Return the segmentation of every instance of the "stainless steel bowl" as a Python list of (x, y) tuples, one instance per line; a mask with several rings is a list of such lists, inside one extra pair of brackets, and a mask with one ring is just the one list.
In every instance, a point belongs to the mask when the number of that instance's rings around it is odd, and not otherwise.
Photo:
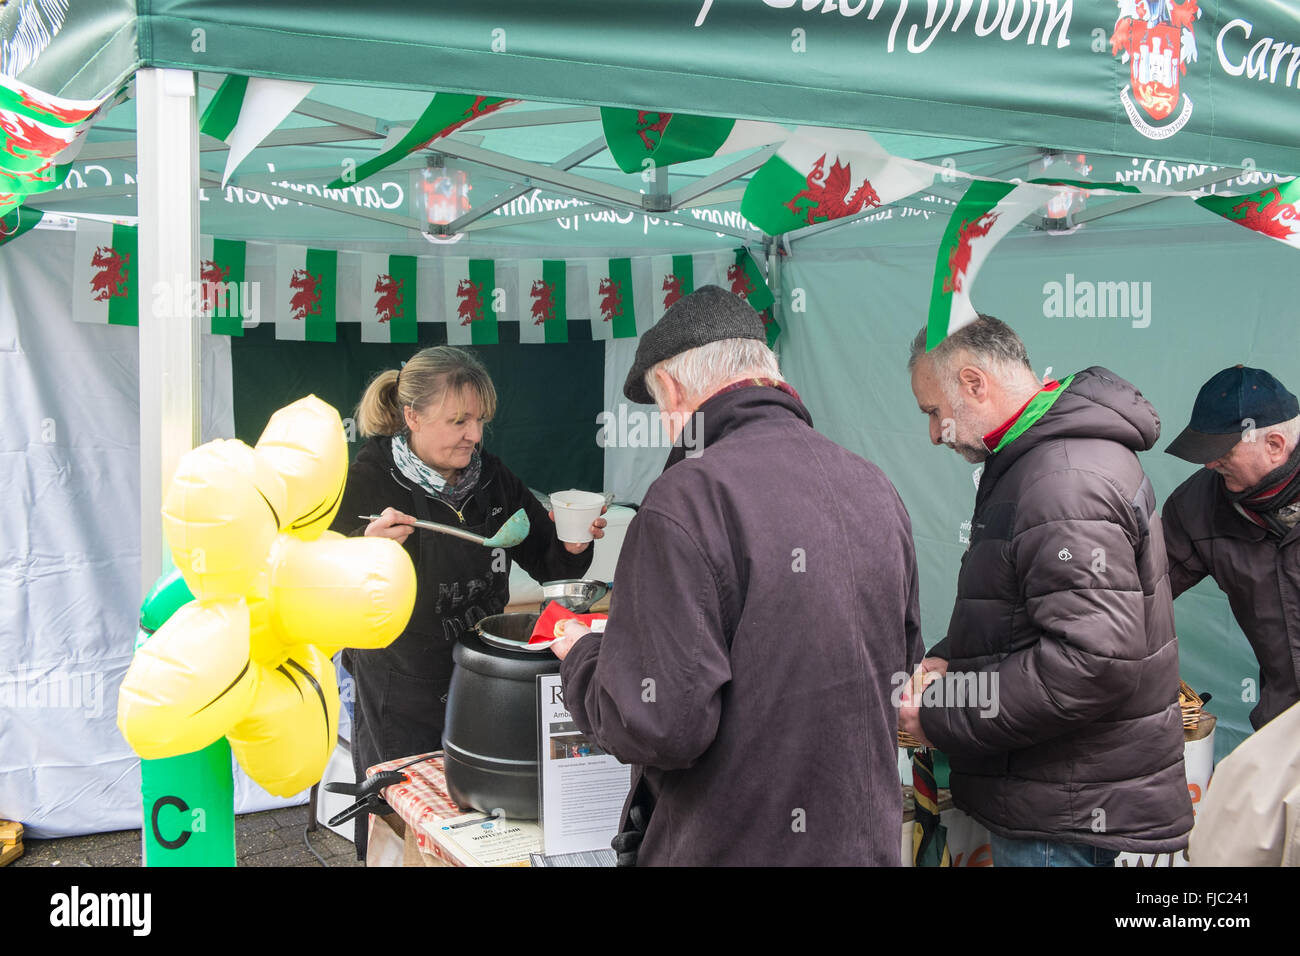
[(608, 593), (613, 584), (594, 580), (568, 579), (542, 583), (543, 601), (542, 610), (553, 601), (560, 603), (563, 607), (576, 613), (587, 613), (591, 607)]

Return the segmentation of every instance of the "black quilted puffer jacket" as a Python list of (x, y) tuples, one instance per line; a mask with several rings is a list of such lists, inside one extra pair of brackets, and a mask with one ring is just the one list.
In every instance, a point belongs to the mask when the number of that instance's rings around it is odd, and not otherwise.
[(1178, 702), (1178, 655), (1164, 542), (1152, 487), (1135, 454), (1151, 448), (1161, 433), (1158, 415), (1135, 387), (1102, 367), (1080, 371), (1048, 411), (1025, 432), (986, 460), (977, 493), (970, 542), (959, 575), (956, 602), (947, 637), (930, 652), (949, 661), (949, 673), (981, 672), (984, 694), (968, 679), (964, 707), (950, 678), (944, 703), (921, 707), (922, 728), (933, 743), (950, 756), (953, 802), (1000, 836), (1087, 844), (1120, 851), (1169, 852), (1185, 847), (1193, 819), (1183, 760), (1184, 739)]

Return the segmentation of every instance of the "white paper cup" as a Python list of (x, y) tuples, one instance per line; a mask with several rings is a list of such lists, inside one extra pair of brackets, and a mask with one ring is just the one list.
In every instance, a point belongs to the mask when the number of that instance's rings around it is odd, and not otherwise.
[(572, 489), (554, 493), (549, 496), (555, 518), (557, 536), (561, 541), (569, 543), (581, 543), (593, 541), (590, 531), (591, 524), (600, 514), (605, 504), (605, 495)]

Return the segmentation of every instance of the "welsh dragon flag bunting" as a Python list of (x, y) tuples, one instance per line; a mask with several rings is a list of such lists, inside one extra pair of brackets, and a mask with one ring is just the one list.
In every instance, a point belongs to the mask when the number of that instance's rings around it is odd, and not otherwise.
[(1198, 205), (1244, 227), (1300, 249), (1300, 179), (1295, 179), (1249, 195), (1228, 197), (1220, 196), (1207, 196), (1194, 200)]
[(25, 207), (19, 207), (0, 217), (0, 247), (15, 240), (36, 226), (44, 216), (42, 211)]
[(380, 153), (329, 184), (327, 188), (337, 189), (356, 184), (436, 140), (471, 124), (482, 117), (518, 102), (518, 100), (465, 94), (437, 93), (412, 127), (396, 130)]
[(800, 126), (786, 140), (777, 153), (752, 176), (742, 199), (742, 215), (769, 235), (777, 235), (818, 223), (848, 217), (897, 200), (930, 186), (938, 167), (889, 155), (868, 133)]
[(222, 179), (223, 188), (239, 165), (299, 104), (314, 87), (311, 83), (232, 75), (227, 76), (204, 111), (199, 124), (200, 131), (225, 142), (230, 146)]
[(732, 293), (743, 299), (760, 314), (772, 307), (774, 298), (759, 266), (749, 251), (743, 247), (735, 250), (734, 262), (727, 266), (726, 285)]
[(245, 327), (251, 327), (260, 321), (260, 290), (254, 288), (246, 280), (246, 242), (202, 236), (200, 246), (199, 278), (202, 292), (200, 306), (200, 313), (212, 334), (243, 336)]
[(711, 278), (704, 274), (711, 256), (666, 255), (650, 257), (650, 286), (652, 297), (652, 308), (649, 318), (652, 323), (657, 322), (674, 303), (703, 285), (710, 284)]
[(515, 299), (518, 305), (520, 343), (567, 343), (567, 285), (566, 264), (564, 260), (520, 260), (518, 267), (518, 288)]
[(138, 269), (137, 228), (84, 219), (78, 221), (74, 245), (73, 290), (73, 319), (80, 322), (133, 326), (138, 326)]
[(448, 345), (474, 345), (499, 344), (498, 315), (494, 307), (500, 302), (503, 294), (497, 287), (494, 260), (448, 258), (443, 260), (444, 276), (443, 282)]
[(637, 173), (653, 166), (664, 166), (743, 150), (784, 140), (789, 132), (778, 124), (645, 110), (601, 107), (601, 121), (608, 149), (622, 172)]
[(284, 340), (323, 342), (336, 342), (337, 300), (337, 251), (313, 249), (297, 245), (278, 245), (276, 249), (276, 338)]
[(592, 340), (616, 338), (634, 338), (638, 335), (637, 322), (637, 308), (632, 271), (632, 261), (628, 258), (592, 259), (587, 262), (587, 279)]
[(356, 313), (350, 317), (360, 322), (361, 342), (414, 344), (418, 342), (418, 322), (422, 308), (428, 311), (428, 305), (420, 294), (418, 277), (419, 257), (404, 255), (387, 255), (380, 253), (351, 254), (356, 260), (355, 276), (357, 284), (354, 295), (348, 297), (349, 306)]
[(975, 320), (977, 313), (970, 301), (970, 293), (976, 274), (994, 246), (1032, 211), (1052, 198), (1054, 192), (1050, 187), (1026, 184), (1014, 184), (977, 180), (972, 182), (951, 215), (939, 249), (933, 282), (927, 329), (927, 351), (933, 348), (949, 334)]
[(86, 133), (109, 98), (94, 100), (72, 100), (51, 95), (8, 77), (0, 76), (0, 218), (20, 205), (25, 197), (55, 189), (64, 181), (74, 159), (84, 142)]

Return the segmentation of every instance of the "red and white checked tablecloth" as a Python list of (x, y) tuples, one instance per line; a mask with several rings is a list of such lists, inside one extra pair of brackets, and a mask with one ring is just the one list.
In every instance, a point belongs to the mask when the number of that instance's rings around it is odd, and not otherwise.
[[(400, 770), (409, 777), (409, 782), (392, 785), (383, 789), (380, 794), (406, 824), (409, 833), (414, 832), (420, 851), (439, 855), (419, 824), (425, 821), (435, 821), (460, 816), (469, 811), (461, 810), (447, 793), (443, 757), (439, 754)], [(367, 770), (367, 776), (400, 767), (410, 761), (413, 757), (405, 757), (375, 765)]]

